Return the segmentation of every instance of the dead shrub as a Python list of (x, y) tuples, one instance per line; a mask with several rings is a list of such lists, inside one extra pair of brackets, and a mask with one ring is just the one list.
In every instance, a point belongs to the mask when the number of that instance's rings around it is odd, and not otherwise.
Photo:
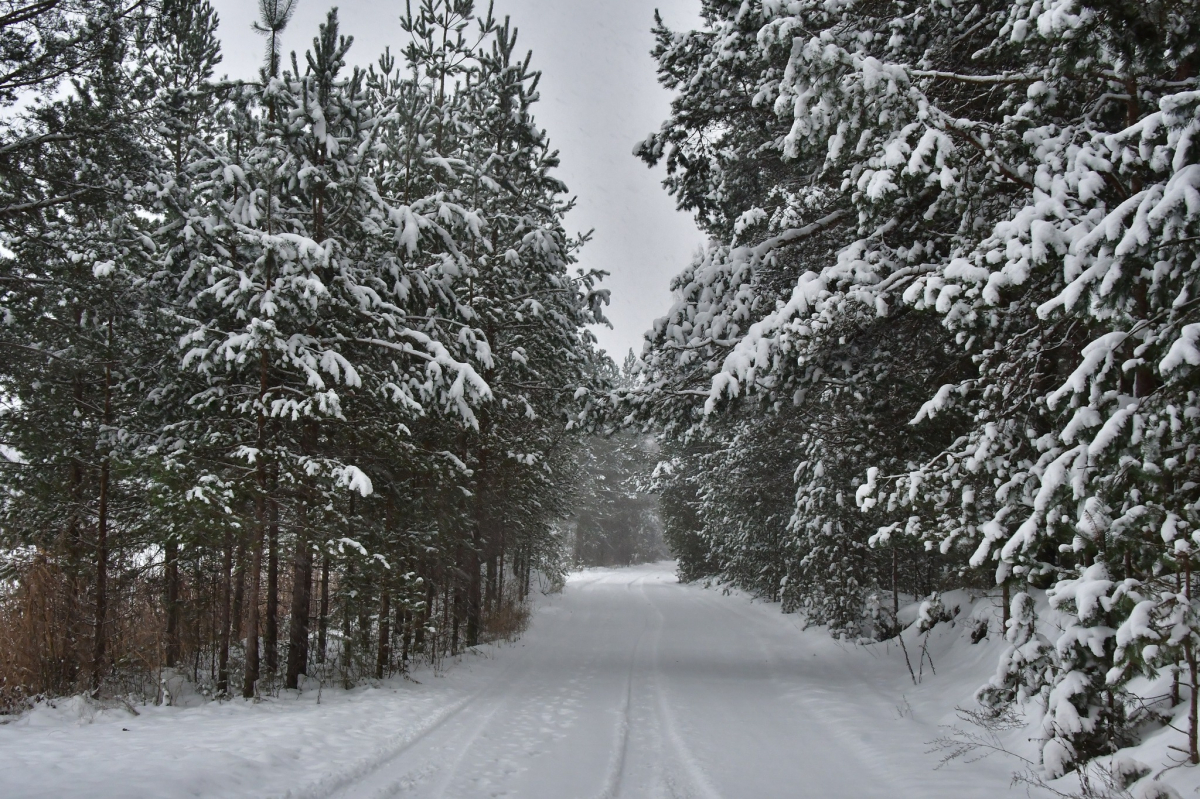
[(484, 640), (490, 642), (500, 640), (512, 642), (517, 639), (528, 627), (531, 615), (529, 604), (507, 597), (501, 601), (486, 614), (483, 621)]
[(0, 713), (21, 712), (37, 695), (58, 695), (72, 693), (80, 688), (82, 643), (86, 638), (80, 635), (79, 588), (55, 563), (39, 555), (21, 566), (15, 577), (0, 585)]

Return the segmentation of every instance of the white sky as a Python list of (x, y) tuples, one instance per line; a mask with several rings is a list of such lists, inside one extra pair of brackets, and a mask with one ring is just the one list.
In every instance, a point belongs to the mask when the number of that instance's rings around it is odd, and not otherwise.
[[(669, 278), (683, 268), (703, 239), (688, 215), (676, 212), (673, 200), (661, 186), (662, 169), (650, 170), (631, 154), (634, 144), (659, 127), (668, 112), (670, 95), (656, 83), (655, 64), (651, 57), (653, 12), (657, 6), (669, 26), (676, 29), (698, 25), (699, 0), (495, 0), (496, 17), (510, 16), (520, 32), (519, 50), (533, 50), (533, 66), (544, 73), (540, 87), (542, 100), (534, 112), (563, 156), (560, 175), (580, 201), (566, 222), (571, 233), (595, 228), (594, 240), (582, 252), (582, 265), (611, 272), (604, 284), (613, 292), (608, 314), (614, 327), (595, 330), (601, 343), (619, 363), (629, 347), (640, 353), (642, 333), (670, 308)], [(343, 0), (338, 4), (342, 33), (356, 38), (348, 60), (361, 65), (373, 62), (387, 45), (398, 55), (405, 39), (398, 22), (405, 0)], [(221, 18), (224, 59), (219, 71), (234, 77), (255, 77), (264, 53), (264, 40), (250, 29), (259, 7), (255, 0), (212, 0)], [(302, 0), (283, 38), (284, 57), (294, 49), (302, 58), (331, 5), (330, 0)], [(481, 14), (487, 5), (476, 0)]]

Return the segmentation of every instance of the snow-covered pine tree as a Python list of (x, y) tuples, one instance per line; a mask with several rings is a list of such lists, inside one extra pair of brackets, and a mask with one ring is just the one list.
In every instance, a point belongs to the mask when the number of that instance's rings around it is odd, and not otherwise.
[[(657, 53), (663, 84), (679, 90), (670, 120), (636, 149), (650, 163), (667, 162), (667, 186), (715, 238), (707, 251), (672, 283), (679, 301), (648, 337), (642, 383), (620, 399), (638, 417), (665, 425), (669, 436), (684, 434), (719, 414), (760, 421), (786, 441), (781, 459), (769, 434), (734, 423), (737, 446), (763, 449), (734, 456), (753, 471), (795, 478), (790, 514), (773, 513), (761, 534), (731, 538), (718, 561), (729, 563), (742, 546), (758, 567), (737, 566), (738, 582), (749, 574), (774, 575), (767, 587), (755, 576), (754, 588), (774, 597), (786, 577), (785, 601), (848, 633), (858, 632), (867, 593), (936, 588), (939, 557), (885, 536), (892, 552), (876, 554), (868, 544), (879, 521), (860, 514), (853, 500), (868, 466), (904, 471), (948, 442), (945, 432), (912, 431), (908, 423), (940, 376), (963, 373), (967, 365), (934, 316), (894, 307), (904, 286), (953, 234), (956, 217), (942, 213), (924, 184), (887, 196), (858, 186), (862, 152), (896, 124), (887, 82), (852, 87), (850, 99), (830, 96), (820, 131), (803, 129), (788, 109), (790, 82), (812, 79), (832, 93), (842, 92), (836, 78), (845, 67), (835, 60), (806, 71), (791, 48), (793, 25), (851, 41), (888, 25), (859, 8), (851, 21), (814, 4), (705, 4), (705, 30), (677, 35), (659, 24)], [(729, 530), (728, 513), (753, 520), (751, 509), (733, 510), (734, 497), (717, 485), (713, 510)], [(861, 140), (858, 154), (837, 146), (838, 136)], [(877, 100), (883, 127), (866, 122)], [(754, 497), (765, 505), (779, 504), (779, 497)], [(840, 129), (832, 116), (847, 115)], [(913, 567), (900, 574), (901, 560)]]
[[(141, 205), (155, 220), (148, 231), (155, 245), (147, 290), (154, 307), (142, 322), (154, 339), (146, 354), (154, 377), (143, 386), (143, 401), (139, 409), (138, 462), (155, 498), (144, 519), (162, 548), (165, 619), (163, 662), (170, 669), (180, 664), (182, 631), (181, 550), (220, 545), (221, 519), (200, 511), (203, 502), (188, 503), (185, 496), (191, 464), (174, 456), (181, 449), (180, 432), (197, 433), (199, 428), (190, 426), (186, 401), (192, 387), (177, 367), (175, 314), (169, 310), (175, 295), (172, 277), (187, 269), (194, 240), (185, 216), (194, 190), (190, 170), (199, 142), (211, 143), (216, 134), (213, 104), (220, 105), (220, 93), (229, 89), (213, 84), (213, 72), (221, 58), (216, 32), (218, 16), (206, 0), (164, 0), (156, 17), (143, 35), (148, 39), (146, 69), (156, 94), (146, 130), (152, 177), (142, 188)], [(189, 576), (193, 582), (202, 576), (195, 571)]]
[[(337, 15), (331, 11), (302, 72), (293, 58), (292, 69), (273, 76), (264, 69), (264, 87), (234, 94), (229, 133), (195, 167), (207, 177), (189, 225), (203, 244), (180, 280), (181, 303), (186, 309), (183, 366), (198, 371), (209, 383), (188, 404), (226, 419), (226, 459), (241, 460), (245, 475), (254, 479), (254, 520), (248, 546), (250, 593), (245, 694), (254, 692), (258, 584), (275, 484), (295, 484), (305, 505), (323, 506), (338, 485), (367, 497), (374, 485), (346, 447), (328, 446), (329, 428), (347, 423), (351, 397), (386, 397), (395, 410), (377, 422), (394, 434), (396, 414), (411, 416), (430, 400), (471, 418), (471, 405), (489, 392), (472, 367), (455, 359), (430, 331), (408, 323), (409, 298), (441, 306), (464, 250), (454, 242), (478, 236), (478, 216), (438, 191), (406, 201), (388, 194), (391, 166), (378, 145), (384, 128), (398, 123), (392, 97), (370, 97), (363, 72), (342, 75), (349, 40), (339, 37)], [(268, 18), (263, 27), (279, 28)]]
[[(1089, 5), (1044, 7), (1018, 4), (1001, 11), (979, 29), (991, 39), (984, 52), (1019, 65), (1024, 94), (1011, 94), (1003, 120), (988, 131), (991, 148), (1008, 153), (1001, 171), (1026, 184), (1012, 210), (994, 223), (980, 224), (981, 239), (915, 283), (909, 301), (936, 308), (976, 358), (978, 378), (944, 388), (928, 405), (928, 414), (957, 404), (973, 421), (945, 458), (897, 481), (896, 491), (926, 499), (938, 510), (929, 529), (944, 542), (961, 535), (976, 544), (971, 564), (997, 563), (997, 580), (1053, 585), (1055, 596), (1100, 594), (1105, 618), (1098, 623), (1077, 604), (1067, 605), (1078, 620), (1057, 641), (1061, 660), (1050, 698), (1069, 696), (1071, 718), (1109, 719), (1093, 729), (1065, 724), (1045, 732), (1044, 766), (1055, 774), (1124, 741), (1124, 685), (1132, 675), (1125, 629), (1136, 607), (1131, 592), (1190, 596), (1190, 585), (1179, 585), (1190, 551), (1186, 532), (1194, 526), (1189, 470), (1189, 420), (1195, 415), (1193, 389), (1188, 380), (1188, 325), (1194, 213), (1186, 203), (1192, 154), (1182, 131), (1194, 124), (1195, 15), (1187, 9)], [(1149, 672), (1194, 663), (1189, 634), (1181, 637), (1171, 665), (1149, 657)], [(1079, 628), (1088, 628), (1095, 659), (1077, 657)]]
[[(134, 194), (146, 178), (149, 162), (139, 135), (149, 107), (148, 84), (141, 66), (142, 43), (136, 35), (148, 17), (116, 3), (98, 3), (89, 8), (59, 3), (21, 17), (6, 30), (4, 57), (13, 67), (0, 91), (10, 106), (23, 88), (34, 93), (26, 110), (7, 115), (4, 125), (4, 207), (0, 214), (6, 252), (0, 267), (0, 291), (3, 295), (0, 437), (6, 447), (2, 533), (6, 550), (33, 553), (33, 561), (22, 566), (40, 570), (51, 621), (43, 639), (26, 641), (41, 682), (59, 691), (78, 687), (85, 676), (89, 688), (97, 691), (112, 662), (109, 644), (113, 619), (109, 574), (130, 516), (130, 464), (137, 427), (134, 415), (146, 376), (146, 266), (153, 247), (135, 213)], [(58, 92), (65, 73), (76, 73), (69, 91)]]
[[(1189, 371), (1200, 362), (1191, 321), (1195, 210), (1190, 129), (1195, 123), (1195, 16), (1191, 7), (1097, 3), (885, 3), (868, 6), (766, 1), (704, 4), (704, 30), (680, 36), (661, 32), (658, 54), (665, 83), (680, 90), (671, 121), (639, 148), (643, 157), (668, 163), (668, 186), (721, 240), (676, 282), (682, 301), (650, 338), (644, 384), (626, 400), (676, 432), (702, 421), (694, 396), (707, 395), (705, 413), (744, 413), (747, 391), (765, 404), (785, 402), (808, 366), (820, 367), (821, 410), (835, 402), (866, 401), (855, 427), (877, 430), (893, 448), (884, 452), (876, 436), (838, 452), (863, 453), (855, 497), (879, 545), (906, 541), (950, 559), (946, 578), (1055, 589), (1059, 609), (1076, 618), (1057, 643), (1048, 695), (1031, 685), (1025, 695), (1052, 697), (1077, 724), (1050, 725), (1045, 734), (1044, 765), (1052, 775), (1120, 745), (1127, 734), (1124, 685), (1133, 673), (1192, 667), (1191, 634), (1140, 659), (1130, 654), (1134, 632), (1117, 633), (1144, 601), (1182, 608), (1175, 597), (1190, 597), (1190, 531), (1195, 528), (1190, 430), (1196, 403)], [(879, 335), (865, 359), (838, 357), (839, 373), (817, 357), (863, 341), (862, 330)], [(898, 377), (908, 384), (890, 410), (912, 411), (911, 426), (872, 405)], [(775, 293), (764, 290), (788, 243), (798, 266), (778, 273)], [(800, 502), (794, 524), (822, 521), (821, 507)], [(809, 472), (798, 487), (801, 497), (827, 488)]]
[[(1, 486), (5, 614), (27, 599), (67, 619), (48, 636), (39, 628), (0, 667), (32, 675), (0, 700), (21, 702), (21, 691), (152, 690), (169, 703), (182, 679), (222, 697), (302, 687), (307, 673), (347, 683), (388, 674), (411, 657), (438, 659), (483, 636), (488, 613), (507, 614), (528, 592), (532, 573), (561, 574), (566, 555), (559, 530), (572, 491), (580, 437), (597, 424), (596, 399), (608, 391), (611, 365), (584, 327), (602, 320), (599, 275), (574, 269), (577, 240), (564, 232), (565, 188), (553, 175), (558, 159), (533, 117), (537, 75), (515, 53), (515, 31), (461, 1), (424, 3), (404, 18), (413, 40), (402, 67), (386, 52), (374, 70), (349, 70), (336, 14), (329, 15), (305, 58), (284, 56), (290, 2), (263, 2), (268, 56), (257, 84), (212, 79), (219, 58), (212, 7), (204, 0), (164, 0), (155, 4), (59, 3), (21, 35), (0, 43), (0, 58), (49, 54), (26, 72), (47, 98), (3, 122), (4, 203), (3, 316), (0, 395), (5, 464)], [(74, 91), (54, 95), (60, 67), (78, 77)], [(280, 629), (287, 630), (286, 668), (278, 661)]]
[[(570, 454), (581, 433), (594, 424), (591, 395), (605, 393), (609, 386), (601, 368), (608, 357), (598, 353), (587, 325), (605, 322), (601, 309), (608, 293), (597, 288), (602, 273), (571, 269), (580, 241), (567, 238), (562, 219), (570, 209), (565, 187), (552, 173), (559, 160), (533, 116), (540, 74), (530, 69), (531, 54), (518, 58), (516, 29), (508, 22), (492, 26), (489, 49), (478, 54), (478, 68), (467, 91), (468, 114), (461, 120), (469, 129), (465, 141), (472, 198), (477, 198), (488, 223), (486, 246), (473, 251), (464, 300), (481, 341), (485, 341), (494, 358), (483, 374), (496, 399), (482, 408), (477, 430), (466, 433), (464, 459), (473, 471), (470, 543), (468, 547), (467, 645), (476, 644), (483, 603), (481, 560), (493, 584), (506, 543), (531, 551), (550, 533), (550, 522), (565, 517)], [(538, 513), (528, 514), (526, 505), (510, 502), (519, 495), (540, 507)]]

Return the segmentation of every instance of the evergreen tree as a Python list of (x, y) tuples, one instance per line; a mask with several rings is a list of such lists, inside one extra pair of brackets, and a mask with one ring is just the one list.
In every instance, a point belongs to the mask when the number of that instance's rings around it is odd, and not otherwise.
[[(131, 5), (52, 3), (6, 17), (2, 57), (23, 62), (43, 98), (5, 124), (11, 199), (4, 220), (2, 348), (14, 355), (0, 367), (0, 426), (5, 466), (0, 486), (0, 537), (7, 587), (0, 600), (47, 606), (53, 634), (35, 629), (12, 657), (34, 665), (2, 701), (21, 701), (21, 693), (161, 685), (165, 702), (185, 677), (219, 696), (304, 688), (306, 680), (384, 678), (416, 656), (434, 661), (493, 635), (512, 635), (535, 570), (560, 578), (567, 562), (562, 535), (581, 436), (594, 427), (610, 364), (584, 326), (603, 320), (599, 273), (572, 270), (579, 245), (562, 228), (565, 188), (553, 175), (558, 159), (532, 115), (538, 75), (515, 56), (516, 31), (460, 0), (425, 2), (401, 20), (411, 39), (401, 66), (388, 50), (370, 70), (346, 67), (351, 43), (331, 10), (303, 60), (281, 47), (294, 2), (260, 3), (267, 52), (259, 82), (218, 81), (217, 17), (206, 0)], [(63, 75), (73, 78), (73, 92), (51, 99)]]
[[(997, 696), (1020, 696), (1048, 702), (1042, 764), (1054, 775), (1123, 744), (1143, 711), (1125, 689), (1131, 676), (1181, 668), (1195, 684), (1190, 633), (1142, 658), (1127, 642), (1161, 635), (1147, 618), (1188, 617), (1178, 596), (1191, 597), (1189, 422), (1196, 414), (1189, 370), (1200, 361), (1189, 321), (1192, 259), (1191, 154), (1184, 131), (1194, 124), (1194, 13), (1190, 7), (1084, 3), (886, 4), (851, 5), (705, 2), (703, 30), (677, 35), (659, 25), (657, 55), (664, 84), (679, 91), (667, 123), (637, 148), (643, 159), (668, 164), (667, 186), (716, 238), (715, 245), (675, 281), (679, 302), (648, 337), (643, 381), (616, 402), (673, 435), (694, 440), (768, 410), (781, 434), (793, 408), (813, 423), (800, 436), (793, 531), (816, 575), (839, 574), (833, 607), (820, 584), (787, 583), (837, 631), (855, 624), (855, 593), (885, 587), (886, 566), (870, 552), (891, 550), (894, 597), (906, 582), (917, 595), (948, 584), (1051, 588), (1058, 609), (1073, 619), (1039, 667), (1007, 669)], [(720, 573), (738, 559), (712, 545), (708, 567)], [(780, 544), (763, 561), (787, 562), (793, 550)]]

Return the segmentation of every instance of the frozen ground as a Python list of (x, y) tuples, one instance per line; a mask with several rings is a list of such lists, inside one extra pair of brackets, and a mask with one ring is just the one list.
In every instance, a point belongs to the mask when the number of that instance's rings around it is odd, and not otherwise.
[(670, 563), (622, 570), (589, 570), (573, 576), (563, 594), (541, 599), (528, 634), (517, 644), (485, 648), (444, 673), (348, 692), (327, 690), (318, 705), (314, 693), (253, 704), (238, 701), (191, 708), (142, 708), (139, 716), (116, 710), (92, 715), (76, 702), (37, 711), (0, 728), (0, 797), (20, 797), (514, 797), (528, 799), (695, 797), (705, 799), (839, 799), (962, 799), (1027, 795), (1024, 787), (1009, 787), (1017, 762), (1001, 756), (934, 769), (942, 756), (929, 745), (995, 667), (998, 641), (963, 647), (964, 624), (936, 629), (929, 650), (939, 673), (914, 686), (897, 647), (838, 645), (822, 630), (800, 631), (796, 618), (738, 596), (676, 583)]

